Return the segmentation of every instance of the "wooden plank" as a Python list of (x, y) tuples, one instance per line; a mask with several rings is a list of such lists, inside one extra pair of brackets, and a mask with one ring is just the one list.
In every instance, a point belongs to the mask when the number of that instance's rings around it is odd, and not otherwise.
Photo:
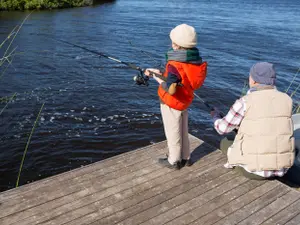
[[(68, 203), (63, 201), (67, 199), (66, 198), (72, 199), (73, 201), (75, 200), (69, 197), (71, 196), (67, 195), (65, 199), (65, 197), (59, 198), (59, 199), (54, 201), (55, 203), (62, 202), (65, 204)], [(37, 207), (29, 208), (26, 212), (27, 214), (27, 211), (33, 211), (37, 212), (41, 211), (42, 205), (40, 205)], [(199, 146), (199, 143), (201, 142), (195, 143), (197, 142), (192, 142), (191, 146), (195, 148), (195, 147)], [(74, 185), (68, 184), (68, 187), (67, 185), (66, 189), (70, 189), (70, 187), (74, 188)], [(56, 207), (57, 207), (57, 204), (51, 204), (51, 206)], [(151, 159), (151, 161), (155, 161), (156, 163), (156, 159)], [(18, 214), (19, 219), (23, 217)], [(119, 175), (120, 177), (120, 173), (118, 173)], [(101, 182), (103, 179), (102, 177)], [(12, 219), (13, 221), (13, 218), (9, 218)], [(205, 153), (205, 151), (202, 152)], [(33, 209), (35, 210), (31, 210), (31, 209)], [(89, 195), (91, 194), (90, 192)], [(131, 166), (130, 168), (132, 168)], [(87, 184), (86, 186), (88, 186)], [(89, 186), (91, 186), (90, 184)], [(30, 216), (32, 216), (31, 214)], [(71, 194), (72, 196), (72, 193)]]
[(113, 189), (115, 187), (122, 187), (126, 184), (131, 184), (131, 180), (141, 180), (141, 182), (145, 182), (144, 177), (148, 177), (147, 175), (155, 174), (154, 171), (160, 172), (161, 168), (158, 164), (154, 164), (145, 168), (125, 176), (112, 181), (108, 184), (104, 183), (102, 184), (101, 180), (97, 180), (84, 183), (74, 187), (67, 184), (63, 186), (55, 186), (55, 190), (51, 187), (52, 191), (39, 193), (39, 195), (35, 194), (32, 194), (30, 199), (29, 197), (18, 203), (19, 202), (12, 201), (16, 204), (12, 204), (12, 202), (4, 202), (1, 207), (0, 214), (1, 217), (5, 217), (11, 214), (26, 210), (35, 206), (38, 206), (44, 203), (55, 200), (61, 198), (72, 200), (80, 198), (95, 192), (96, 191), (102, 191), (104, 198), (109, 193), (109, 189)]
[[(179, 180), (177, 179), (170, 182), (160, 186), (158, 186), (148, 191), (143, 193), (139, 193), (135, 196), (117, 204), (115, 204), (97, 211), (86, 215), (80, 218), (70, 221), (65, 225), (70, 224), (76, 223), (77, 224), (88, 224), (92, 222), (97, 221), (102, 224), (109, 224), (114, 223), (117, 219), (121, 220), (125, 214), (125, 218), (130, 215), (140, 211), (146, 209), (164, 202), (165, 200), (180, 194), (184, 191), (183, 183), (187, 183), (189, 181), (185, 179)], [(207, 182), (220, 175), (220, 171), (214, 171), (208, 175), (209, 169), (202, 169), (204, 170), (198, 174), (203, 176), (199, 177), (194, 177), (203, 182)], [(226, 171), (222, 171), (222, 173), (226, 173)], [(190, 181), (192, 183), (194, 181)]]
[[(57, 198), (53, 197), (53, 199), (49, 198), (49, 201), (43, 202), (39, 200), (42, 198), (33, 198), (37, 200), (33, 201), (32, 199), (28, 198), (22, 201), (22, 204), (27, 204), (29, 201), (32, 205), (32, 207), (25, 209), (27, 210), (22, 210), (22, 208), (15, 209), (17, 213), (12, 212), (11, 214), (4, 217), (0, 218), (0, 225), (6, 221), (12, 221), (16, 222), (17, 221), (36, 214), (38, 213), (42, 213), (49, 210), (53, 208), (57, 208), (58, 206), (66, 204), (71, 201), (74, 201), (74, 199), (83, 198), (86, 196), (91, 196), (96, 189), (94, 190), (92, 181), (89, 188), (87, 183), (85, 189), (81, 189), (82, 185), (83, 184), (77, 185), (77, 189), (73, 186), (66, 186), (60, 187), (60, 189), (64, 188), (65, 190), (64, 195), (61, 197), (58, 196)], [(97, 189), (99, 191), (127, 181), (129, 179), (128, 176), (131, 175), (132, 179), (138, 177), (137, 173), (143, 171), (143, 165), (146, 169), (151, 167), (153, 168), (160, 169), (160, 166), (154, 165), (157, 161), (151, 158), (150, 160), (144, 161), (139, 163), (133, 168), (125, 168), (117, 173), (112, 173), (112, 179), (107, 179), (100, 177), (99, 184), (101, 181), (101, 189)], [(48, 192), (47, 198), (51, 194), (53, 196), (59, 192), (53, 190), (52, 192)], [(134, 172), (132, 171), (133, 169), (137, 171)], [(9, 211), (5, 212), (9, 214)], [(78, 189), (78, 191), (73, 192)], [(100, 187), (99, 185), (96, 187)]]
[(289, 190), (285, 185), (281, 184), (280, 184), (275, 188), (273, 189), (268, 193), (255, 200), (249, 204), (243, 207), (215, 223), (213, 224), (216, 225), (229, 225), (236, 224), (249, 216), (257, 211), (261, 210), (272, 202), (289, 192)]
[[(102, 168), (101, 172), (96, 170), (96, 173), (88, 174), (82, 175), (84, 176), (77, 177), (71, 180), (69, 178), (69, 172), (65, 173), (65, 181), (57, 183), (57, 179), (53, 179), (53, 183), (46, 187), (42, 189), (39, 189), (40, 193), (53, 193), (53, 199), (61, 197), (65, 195), (71, 194), (77, 191), (85, 189), (91, 186), (91, 180), (102, 180), (103, 176), (110, 177), (110, 174), (108, 173), (105, 174), (105, 171), (109, 171), (109, 168)], [(8, 214), (1, 214), (1, 210), (13, 206), (22, 202), (27, 199), (31, 201), (36, 195), (37, 190), (33, 190), (22, 194), (12, 199), (12, 198), (3, 202), (0, 207), (0, 218)], [(155, 147), (154, 151), (146, 151), (150, 154), (145, 156), (149, 159), (154, 156), (158, 157), (158, 154), (162, 154), (165, 153), (166, 149), (161, 149), (157, 150)], [(44, 202), (46, 197), (46, 201), (50, 201), (49, 196), (41, 195), (34, 199), (37, 203), (41, 204)], [(52, 192), (53, 186), (59, 187), (65, 191), (57, 190), (58, 195)], [(117, 171), (125, 167), (131, 167), (124, 162), (119, 163), (122, 167)], [(193, 142), (191, 145), (198, 146), (200, 142)], [(23, 203), (30, 208), (35, 205), (30, 205), (26, 203)], [(130, 163), (136, 162), (132, 165), (137, 165), (138, 161), (134, 161)], [(140, 160), (142, 158), (137, 155), (136, 157)], [(62, 188), (64, 186), (72, 187), (70, 188)], [(101, 178), (98, 174), (103, 175)], [(94, 166), (98, 166), (97, 162)], [(38, 187), (39, 182), (37, 182)], [(23, 210), (26, 208), (22, 208)], [(14, 189), (17, 190), (19, 189)]]
[(255, 188), (247, 193), (217, 209), (202, 217), (200, 216), (195, 217), (195, 221), (189, 224), (192, 225), (203, 225), (201, 224), (209, 225), (213, 224), (217, 222), (223, 218), (248, 204), (252, 202), (256, 199), (264, 195), (279, 185), (279, 182), (275, 181), (269, 181), (260, 186), (256, 188)]
[[(138, 185), (147, 181), (163, 175), (167, 172), (168, 172), (168, 169), (166, 168), (164, 169), (158, 169), (156, 173), (150, 173), (144, 176), (142, 176), (131, 181), (129, 181), (120, 185), (114, 186), (110, 188), (104, 190), (96, 194), (99, 199), (102, 199), (115, 194), (119, 193), (119, 192), (134, 186)], [(69, 196), (65, 196), (65, 198), (69, 197), (68, 201), (76, 200), (78, 196), (78, 199), (79, 198), (83, 196), (79, 196), (72, 195), (71, 197)], [(84, 193), (82, 195), (84, 196), (89, 193), (87, 192), (81, 191)], [(6, 224), (11, 224), (8, 219), (7, 221), (8, 223)], [(49, 202), (50, 205), (53, 202)], [(37, 216), (33, 216), (34, 219)], [(95, 187), (91, 187), (92, 189)], [(97, 208), (93, 209), (96, 210)]]
[[(23, 195), (27, 192), (31, 192), (39, 189), (45, 187), (57, 185), (56, 184), (57, 181), (61, 181), (65, 182), (68, 180), (73, 179), (77, 180), (79, 179), (83, 180), (82, 176), (86, 176), (86, 180), (91, 179), (89, 175), (94, 172), (99, 173), (104, 171), (106, 175), (108, 172), (108, 168), (112, 166), (117, 168), (112, 171), (118, 170), (125, 165), (129, 166), (136, 163), (142, 157), (152, 157), (157, 154), (157, 151), (161, 152), (167, 152), (167, 147), (166, 140), (158, 143), (135, 150), (131, 151), (103, 160), (99, 162), (88, 165), (60, 174), (46, 178), (42, 180), (21, 186), (16, 189), (13, 189), (0, 193), (0, 202), (12, 198), (16, 197), (21, 194)], [(205, 143), (192, 135), (189, 135), (191, 150)]]
[[(127, 209), (119, 213), (115, 214), (109, 218), (109, 221), (107, 221), (107, 217), (104, 224), (111, 221), (116, 221), (115, 218), (117, 218), (117, 221), (121, 224), (139, 224), (148, 220), (156, 216), (166, 212), (173, 208), (193, 199), (197, 196), (206, 196), (205, 193), (213, 188), (217, 187), (218, 191), (225, 181), (227, 186), (237, 184), (245, 181), (247, 179), (240, 179), (234, 171), (230, 171), (230, 172), (215, 179), (209, 182), (204, 183), (197, 186), (181, 194), (166, 200), (163, 195), (164, 202), (148, 209), (148, 201), (146, 201), (133, 207)], [(155, 224), (162, 224), (162, 221), (159, 221)], [(103, 221), (102, 220), (97, 222), (93, 224), (96, 224)], [(221, 189), (219, 193), (222, 193)], [(169, 192), (165, 194), (170, 194)], [(226, 191), (226, 187), (224, 190)]]
[[(59, 192), (62, 190), (55, 190), (54, 193), (61, 193), (61, 197), (56, 195), (56, 198), (52, 198), (48, 199), (48, 195), (46, 195), (46, 203), (50, 201), (50, 209), (52, 205), (57, 208), (57, 201), (61, 205), (75, 200), (87, 196), (92, 197), (94, 192), (102, 189), (98, 187), (106, 188), (111, 187), (118, 184), (127, 181), (125, 180), (130, 180), (138, 175), (133, 176), (131, 175), (121, 177), (118, 181), (110, 179), (108, 183), (100, 184), (103, 181), (97, 181), (93, 184), (92, 182), (86, 183), (85, 186), (77, 185), (78, 192), (72, 192), (75, 187), (67, 183), (64, 190), (67, 190), (67, 192)], [(6, 209), (5, 213), (7, 214), (12, 212), (16, 212), (14, 208), (19, 208), (20, 212), (23, 212), (23, 215), (19, 213), (12, 216), (14, 218), (5, 218), (2, 220), (6, 221), (10, 220), (14, 221), (23, 219), (22, 216), (26, 215), (26, 217), (30, 217), (34, 218), (33, 215), (37, 213), (42, 213), (42, 210), (39, 210), (42, 203), (41, 203), (40, 199), (36, 199), (36, 197), (32, 196), (36, 205), (37, 204), (39, 206), (34, 208), (31, 200), (25, 201), (18, 203), (18, 206), (14, 206), (9, 209), (9, 213)], [(151, 166), (150, 171), (146, 169), (147, 172), (150, 172), (160, 168), (156, 164), (155, 166)], [(198, 143), (194, 141), (191, 144), (192, 147), (196, 147), (199, 146), (200, 140)], [(147, 173), (141, 173), (141, 170), (136, 172), (136, 174), (138, 173), (140, 177)], [(101, 198), (106, 197), (102, 192), (100, 195), (97, 195), (98, 199), (100, 196)], [(39, 193), (33, 192), (38, 196), (42, 194), (43, 197), (45, 192)], [(53, 190), (52, 193), (50, 191), (49, 193), (53, 194)], [(44, 210), (48, 210), (45, 207)], [(29, 210), (33, 208), (35, 210)], [(96, 182), (96, 187), (94, 186)], [(27, 205), (29, 201), (29, 206)]]
[[(225, 205), (227, 205), (232, 201), (240, 197), (241, 196), (246, 194), (257, 187), (262, 185), (266, 182), (265, 181), (261, 181), (249, 180), (248, 182), (241, 184), (243, 185), (238, 186), (222, 195), (215, 198), (200, 207), (194, 208), (196, 209), (191, 209), (186, 213), (181, 216), (177, 217), (175, 217), (165, 224), (171, 225), (174, 224), (178, 225), (183, 224), (189, 224), (194, 221), (201, 217), (208, 214), (219, 207)], [(207, 223), (203, 223), (201, 224), (205, 224)]]
[[(120, 164), (122, 168), (125, 165), (129, 165), (139, 159), (139, 157), (150, 156), (150, 157), (156, 154), (156, 151), (165, 150), (167, 149), (166, 140), (158, 143), (125, 153), (103, 160), (99, 162), (88, 165), (60, 174), (46, 178), (40, 181), (20, 186), (16, 189), (12, 189), (1, 193), (0, 196), (0, 202), (16, 196), (20, 194), (24, 194), (28, 191), (31, 192), (40, 188), (43, 187), (51, 186), (53, 181), (66, 181), (73, 178), (77, 179), (82, 176), (103, 169), (106, 171), (107, 167), (114, 166)], [(197, 141), (194, 136), (190, 136), (191, 143), (194, 144), (196, 141), (199, 145), (203, 142), (199, 140)], [(119, 168), (115, 168), (118, 170)]]
[(284, 224), (287, 225), (299, 225), (300, 223), (300, 214), (299, 214), (286, 223)]
[[(200, 195), (195, 194), (200, 190), (194, 190), (187, 192), (182, 196), (178, 196), (170, 201), (165, 203), (161, 205), (162, 208), (166, 208), (168, 210), (159, 211), (159, 214), (152, 214), (151, 219), (147, 221), (143, 220), (144, 221), (143, 225), (150, 224), (163, 224), (169, 221), (178, 216), (182, 215), (187, 212), (197, 207), (201, 206), (205, 204), (211, 200), (222, 195), (228, 191), (248, 181), (248, 178), (238, 176), (228, 181), (224, 182), (220, 185), (215, 187), (212, 187), (204, 193)], [(121, 222), (121, 224), (129, 224), (130, 219)], [(189, 197), (183, 197), (184, 195)], [(134, 220), (134, 224), (136, 224), (135, 222)], [(174, 203), (175, 200), (175, 205)]]
[(267, 206), (253, 214), (239, 223), (241, 225), (257, 225), (262, 223), (273, 215), (274, 215), (278, 212), (299, 199), (300, 196), (298, 192), (293, 190), (291, 191), (277, 199), (273, 202)]
[[(142, 200), (146, 197), (150, 197), (156, 193), (161, 193), (164, 189), (165, 183), (169, 180), (168, 186), (171, 188), (171, 185), (178, 185), (186, 181), (190, 180), (199, 176), (206, 172), (203, 168), (207, 166), (209, 170), (209, 165), (217, 160), (224, 161), (220, 152), (215, 152), (201, 159), (199, 163), (195, 164), (191, 167), (186, 167), (180, 171), (173, 171), (158, 178), (152, 182), (148, 182), (144, 184), (133, 187), (122, 192), (117, 195), (112, 195), (108, 200), (108, 198), (97, 201), (98, 199), (97, 193), (93, 194), (93, 197), (88, 199), (86, 198), (80, 199), (73, 203), (64, 205), (61, 207), (55, 208), (55, 210), (47, 210), (47, 212), (37, 216), (33, 219), (32, 217), (22, 220), (22, 224), (34, 224), (34, 220), (43, 221), (46, 219), (50, 220), (51, 218), (55, 218), (52, 222), (56, 224), (65, 223), (72, 219), (76, 219), (68, 215), (76, 213), (81, 216), (88, 213), (94, 213), (93, 208), (87, 205), (93, 203), (98, 210), (101, 209), (101, 212), (99, 216), (105, 213), (113, 213), (117, 205), (117, 209), (121, 204), (121, 200), (131, 196), (130, 201), (126, 199), (126, 204), (130, 203), (134, 205), (136, 203)], [(104, 207), (117, 202), (116, 206), (105, 208)], [(94, 216), (87, 216), (87, 217), (84, 221)], [(75, 224), (80, 224), (78, 220)], [(215, 164), (210, 165), (215, 167)], [(110, 209), (114, 207), (114, 210)], [(174, 178), (178, 177), (178, 179)], [(80, 208), (77, 210), (75, 209)]]
[(191, 135), (191, 148), (195, 148), (194, 155), (199, 160), (191, 167), (186, 167), (179, 171), (170, 170), (159, 166), (156, 162), (158, 157), (168, 151), (165, 142), (146, 148), (142, 151), (138, 150), (123, 157), (117, 156), (105, 161), (106, 166), (100, 166), (103, 162), (96, 163), (88, 166), (97, 168), (83, 168), (84, 172), (80, 169), (75, 173), (69, 172), (44, 180), (36, 182), (37, 187), (32, 184), (0, 194), (0, 225), (7, 225), (15, 224), (22, 225), (35, 225), (40, 224), (47, 225), (122, 224), (156, 224), (206, 224), (243, 224), (299, 224), (300, 218), (300, 194), (286, 186), (276, 181), (254, 181), (238, 175), (235, 171), (222, 168), (226, 160), (222, 153)]
[[(74, 223), (79, 224), (78, 222), (79, 221), (74, 219), (78, 218), (82, 217), (80, 216), (86, 215), (86, 211), (84, 211), (89, 209), (86, 207), (84, 207), (84, 210), (80, 209), (81, 210), (76, 210), (69, 213), (68, 214), (68, 215), (65, 214), (63, 215), (59, 218), (52, 220), (48, 223), (44, 223), (45, 225), (54, 224), (64, 224), (65, 221), (69, 221), (70, 223), (70, 217), (71, 219), (72, 217), (74, 221), (70, 224)], [(104, 215), (104, 217), (106, 213), (110, 215), (112, 213), (110, 210), (110, 209), (114, 209), (110, 207), (104, 209), (98, 210), (98, 216), (101, 217)], [(104, 222), (108, 220), (106, 218), (102, 218), (104, 219), (101, 219), (101, 223), (109, 224), (112, 222)], [(142, 200), (145, 197), (141, 195)], [(120, 202), (120, 204), (124, 204), (124, 202)], [(99, 219), (97, 218), (99, 217), (95, 218), (93, 219)], [(110, 217), (106, 217), (109, 219), (110, 219)], [(125, 205), (127, 202), (126, 200)], [(87, 206), (90, 207), (90, 206), (91, 205)], [(67, 218), (68, 216), (69, 218)]]
[(67, 181), (71, 185), (72, 181), (75, 185), (79, 181), (91, 180), (92, 179), (101, 176), (109, 175), (110, 172), (118, 171), (124, 167), (124, 165), (130, 166), (135, 164), (139, 161), (150, 159), (153, 154), (157, 154), (157, 151), (161, 154), (166, 150), (166, 145), (157, 145), (163, 147), (156, 151), (153, 149), (149, 151), (146, 150), (142, 152), (141, 150), (137, 151), (136, 150), (136, 154), (132, 154), (127, 157), (118, 158), (113, 160), (111, 159), (104, 161), (102, 166), (102, 161), (97, 163), (92, 164), (82, 168), (80, 168), (42, 180), (31, 184), (24, 185), (18, 188), (7, 191), (0, 194), (0, 202), (11, 200), (12, 198), (17, 199), (18, 197), (23, 198), (23, 196), (27, 196), (37, 191), (47, 191), (50, 186), (60, 185)]
[[(298, 200), (292, 204), (279, 212), (275, 215), (274, 215), (266, 221), (263, 222), (264, 225), (274, 225), (274, 224), (278, 225), (285, 224), (291, 220), (295, 217), (300, 214), (300, 200)], [(300, 219), (299, 217), (299, 223), (297, 224), (300, 224)], [(299, 194), (300, 196), (300, 193), (298, 193)]]

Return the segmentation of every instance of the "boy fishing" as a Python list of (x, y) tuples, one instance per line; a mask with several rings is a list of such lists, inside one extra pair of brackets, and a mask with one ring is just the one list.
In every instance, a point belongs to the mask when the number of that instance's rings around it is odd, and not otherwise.
[[(167, 62), (164, 73), (156, 69), (148, 69), (144, 72), (146, 76), (151, 76), (159, 83), (158, 94), (160, 102), (161, 113), (166, 137), (168, 145), (168, 153), (166, 158), (160, 158), (158, 161), (160, 165), (173, 169), (179, 169), (185, 165), (189, 166), (191, 165), (190, 156), (190, 147), (188, 135), (188, 108), (192, 102), (194, 97), (194, 91), (202, 86), (206, 77), (207, 71), (207, 63), (202, 61), (199, 51), (196, 47), (197, 43), (197, 34), (194, 28), (186, 24), (180, 24), (170, 31), (170, 38), (172, 42), (172, 49), (167, 52), (166, 57)], [(154, 72), (161, 75), (165, 78), (162, 79), (150, 72)]]

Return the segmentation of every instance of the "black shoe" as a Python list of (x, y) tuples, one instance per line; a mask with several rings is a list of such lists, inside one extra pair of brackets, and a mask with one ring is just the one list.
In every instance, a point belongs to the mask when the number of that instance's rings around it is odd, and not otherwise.
[(168, 158), (159, 158), (158, 161), (159, 164), (163, 166), (171, 169), (175, 169), (179, 170), (181, 168), (181, 164), (182, 163), (178, 162), (174, 164), (173, 165), (168, 162)]
[(186, 159), (182, 159), (181, 162), (181, 167), (188, 166), (188, 167), (193, 165), (193, 163), (191, 159), (185, 160)]

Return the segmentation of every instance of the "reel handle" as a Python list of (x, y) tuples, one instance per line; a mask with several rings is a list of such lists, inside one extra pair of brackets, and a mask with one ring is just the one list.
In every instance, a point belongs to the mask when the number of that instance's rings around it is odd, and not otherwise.
[[(154, 75), (159, 78), (166, 82), (167, 80), (167, 78), (162, 75), (155, 72), (149, 70), (150, 76), (150, 77), (154, 77), (152, 76)], [(178, 86), (183, 87), (183, 84), (181, 83), (177, 83)], [(143, 73), (146, 71), (144, 68)]]

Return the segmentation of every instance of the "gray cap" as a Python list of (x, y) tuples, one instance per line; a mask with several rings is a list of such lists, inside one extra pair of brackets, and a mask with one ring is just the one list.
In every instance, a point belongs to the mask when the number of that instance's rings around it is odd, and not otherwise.
[(250, 75), (254, 81), (255, 81), (260, 84), (271, 85), (275, 85), (276, 75), (276, 73), (273, 64), (266, 62), (260, 62), (253, 65), (250, 70)]

